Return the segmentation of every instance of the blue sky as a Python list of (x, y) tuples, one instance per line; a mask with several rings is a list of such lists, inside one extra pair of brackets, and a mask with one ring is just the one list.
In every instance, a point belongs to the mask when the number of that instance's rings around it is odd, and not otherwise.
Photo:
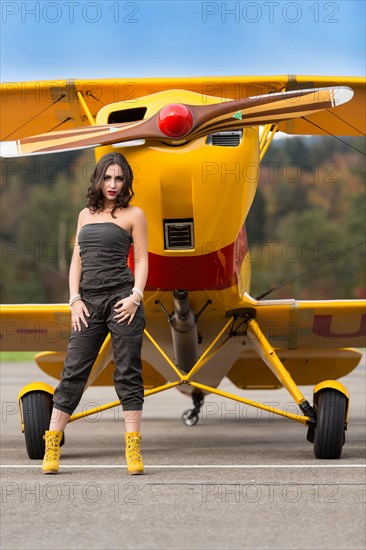
[(111, 0), (95, 1), (13, 1), (1, 0), (1, 81), (20, 81), (44, 79), (173, 76), (313, 74), (362, 76), (365, 72), (365, 4), (364, 0), (310, 1), (265, 0), (259, 1), (135, 1)]

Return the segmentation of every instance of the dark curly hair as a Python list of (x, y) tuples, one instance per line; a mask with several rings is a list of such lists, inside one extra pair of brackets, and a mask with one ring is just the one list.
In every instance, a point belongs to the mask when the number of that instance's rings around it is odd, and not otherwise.
[(107, 168), (111, 165), (116, 164), (120, 166), (123, 170), (124, 182), (121, 192), (117, 195), (115, 204), (112, 209), (111, 213), (112, 217), (116, 218), (113, 214), (116, 209), (121, 208), (126, 208), (130, 202), (134, 195), (132, 186), (133, 180), (133, 173), (130, 165), (125, 157), (119, 153), (108, 153), (102, 157), (97, 164), (95, 169), (91, 177), (91, 185), (88, 189), (87, 195), (88, 201), (87, 208), (93, 213), (102, 211), (104, 207), (104, 200), (101, 188)]

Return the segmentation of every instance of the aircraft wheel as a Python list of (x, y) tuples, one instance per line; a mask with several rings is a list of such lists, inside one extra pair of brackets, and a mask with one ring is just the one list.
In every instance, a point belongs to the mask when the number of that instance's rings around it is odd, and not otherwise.
[(183, 423), (187, 426), (193, 426), (197, 424), (199, 416), (195, 413), (194, 409), (189, 409), (185, 411), (184, 411), (181, 418), (182, 418)]
[[(49, 393), (40, 390), (36, 390), (25, 394), (22, 398), (22, 402), (24, 429), (26, 447), (29, 458), (34, 459), (43, 459), (45, 448), (45, 442), (43, 438), (45, 431), (49, 429), (49, 425), (51, 417), (53, 404), (52, 397)], [(63, 444), (65, 438), (62, 438), (61, 445)]]
[(346, 396), (339, 391), (329, 388), (321, 391), (318, 402), (317, 422), (314, 439), (314, 453), (316, 458), (323, 459), (339, 459), (342, 453), (342, 447), (345, 441), (345, 427), (347, 400)]

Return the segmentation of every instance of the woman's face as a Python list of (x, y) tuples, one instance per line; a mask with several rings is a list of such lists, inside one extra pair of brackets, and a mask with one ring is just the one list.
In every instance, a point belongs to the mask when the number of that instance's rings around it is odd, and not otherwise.
[(109, 165), (105, 172), (103, 180), (101, 186), (101, 190), (104, 197), (106, 199), (109, 201), (114, 201), (123, 188), (124, 182), (123, 170), (121, 166), (117, 164)]

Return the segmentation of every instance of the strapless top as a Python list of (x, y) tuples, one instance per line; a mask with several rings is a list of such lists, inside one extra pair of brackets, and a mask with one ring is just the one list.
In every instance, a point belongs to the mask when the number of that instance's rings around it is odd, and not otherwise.
[(80, 288), (81, 291), (100, 292), (118, 287), (130, 286), (133, 287), (134, 283), (134, 277), (128, 265), (128, 257), (132, 241), (132, 238), (128, 231), (124, 229), (112, 222), (98, 222), (84, 225), (80, 230), (78, 236), (82, 269), (81, 273)]

